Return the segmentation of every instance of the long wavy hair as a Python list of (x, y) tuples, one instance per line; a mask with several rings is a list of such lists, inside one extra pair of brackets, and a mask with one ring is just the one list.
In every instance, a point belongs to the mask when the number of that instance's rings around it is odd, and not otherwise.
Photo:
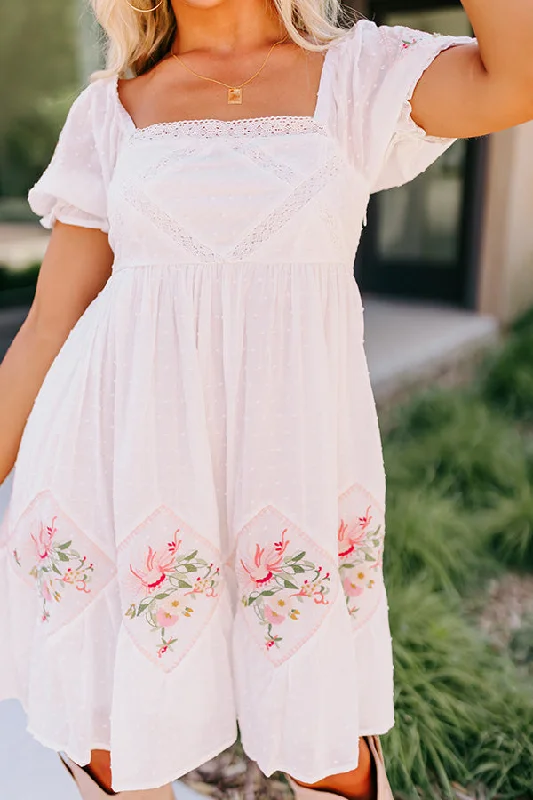
[[(126, 0), (90, 0), (96, 17), (105, 32), (106, 68), (92, 73), (91, 80), (116, 74), (122, 77), (129, 73), (133, 76), (144, 74), (154, 66), (169, 52), (177, 30), (177, 21), (170, 0), (166, 0), (153, 13), (140, 13), (131, 8)], [(341, 0), (271, 0), (293, 42), (308, 50), (323, 50), (346, 30), (347, 16), (341, 5)], [(134, 5), (148, 10), (156, 5), (156, 0), (134, 0)]]

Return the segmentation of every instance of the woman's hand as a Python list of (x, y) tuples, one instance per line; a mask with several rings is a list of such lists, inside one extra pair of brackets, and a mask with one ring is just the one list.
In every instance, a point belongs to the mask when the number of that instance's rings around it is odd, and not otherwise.
[(463, 138), (478, 136), (517, 125), (533, 119), (533, 59), (531, 55), (533, 40), (533, 0), (461, 0), (472, 25), (478, 43), (454, 46), (438, 55), (420, 78), (412, 98), (412, 119), (429, 134), (440, 137)]
[(57, 221), (54, 225), (49, 244), (39, 273), (35, 298), (27, 317), (19, 331), (0, 366), (0, 484), (7, 477), (14, 465), (26, 421), (47, 372), (73, 326), (106, 283), (111, 273), (113, 253), (109, 246), (107, 235), (99, 230), (67, 225)]

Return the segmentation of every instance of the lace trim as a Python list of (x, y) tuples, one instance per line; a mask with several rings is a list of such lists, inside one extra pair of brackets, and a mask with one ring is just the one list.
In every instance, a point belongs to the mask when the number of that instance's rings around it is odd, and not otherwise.
[(300, 184), (286, 201), (276, 209), (231, 251), (228, 257), (233, 260), (241, 260), (247, 256), (259, 245), (270, 238), (292, 219), (326, 184), (340, 172), (342, 165), (341, 158), (335, 155), (308, 179)]
[(216, 257), (214, 251), (200, 242), (177, 223), (174, 217), (152, 203), (146, 196), (141, 188), (150, 177), (171, 162), (178, 163), (195, 152), (196, 148), (191, 145), (182, 150), (173, 152), (165, 156), (153, 167), (152, 166), (142, 174), (139, 184), (136, 183), (133, 187), (124, 185), (123, 190), (124, 195), (131, 205), (144, 214), (161, 230), (197, 258), (206, 261), (214, 261)]
[(155, 206), (139, 191), (129, 193), (128, 198), (133, 206), (152, 220), (157, 227), (177, 242), (185, 249), (201, 260), (212, 261), (216, 259), (215, 253), (208, 247), (198, 241), (181, 227), (172, 216)]
[(266, 152), (257, 148), (250, 147), (246, 144), (239, 141), (231, 143), (231, 146), (234, 151), (248, 158), (263, 168), (267, 171), (272, 173), (282, 180), (292, 185), (296, 184), (299, 177), (292, 168), (285, 164), (279, 162), (274, 159)]
[(170, 134), (177, 136), (181, 136), (207, 139), (217, 137), (256, 137), (290, 135), (296, 135), (309, 132), (327, 135), (325, 130), (313, 117), (299, 116), (280, 116), (278, 117), (263, 117), (229, 120), (210, 119), (177, 121), (156, 123), (142, 128), (137, 128), (133, 133), (132, 138), (140, 138), (151, 141)]

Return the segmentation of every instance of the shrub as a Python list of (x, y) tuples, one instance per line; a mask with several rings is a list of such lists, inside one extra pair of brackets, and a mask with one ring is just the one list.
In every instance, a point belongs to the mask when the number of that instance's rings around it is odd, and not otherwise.
[(487, 554), (486, 528), (477, 524), (477, 517), (464, 511), (452, 500), (433, 488), (424, 486), (409, 487), (391, 487), (388, 491), (386, 526), (387, 534), (384, 565), (387, 586), (408, 586), (415, 578), (426, 577), (433, 590), (442, 590), (455, 595), (479, 583), (479, 579), (494, 569), (494, 564)]
[(533, 567), (533, 486), (530, 479), (526, 479), (515, 487), (514, 494), (510, 497), (494, 497), (492, 507), (479, 514), (478, 519), (479, 525), (483, 530), (484, 539), (497, 557), (502, 563), (515, 568), (527, 568)]
[(482, 394), (490, 404), (517, 420), (532, 423), (533, 417), (533, 328), (524, 322), (517, 333), (511, 335), (502, 347), (496, 349), (494, 353), (486, 359), (480, 370), (479, 376)]
[(456, 390), (432, 390), (424, 393), (411, 404), (397, 413), (396, 424), (384, 441), (384, 458), (389, 484), (401, 486), (435, 486), (443, 493), (455, 498), (465, 508), (475, 509), (484, 507), (491, 492), (511, 497), (517, 485), (522, 485), (528, 478), (528, 461), (520, 433), (507, 418), (486, 406), (481, 397)]
[(409, 586), (389, 591), (390, 617), (395, 663), (396, 726), (382, 739), (393, 791), (409, 797), (454, 797), (453, 783), (465, 786), (484, 783), (491, 793), (497, 789), (501, 797), (517, 797), (529, 791), (530, 772), (533, 761), (533, 698), (521, 681), (519, 674), (508, 657), (495, 654), (480, 634), (463, 619), (458, 605), (454, 607), (425, 581), (415, 581)]

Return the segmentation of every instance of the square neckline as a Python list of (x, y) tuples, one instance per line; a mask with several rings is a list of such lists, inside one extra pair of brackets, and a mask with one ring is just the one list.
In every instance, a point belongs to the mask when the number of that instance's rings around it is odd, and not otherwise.
[(232, 130), (241, 126), (253, 126), (253, 123), (274, 125), (295, 123), (300, 126), (307, 123), (311, 126), (321, 127), (322, 112), (327, 85), (329, 81), (329, 59), (332, 48), (339, 40), (334, 40), (329, 46), (325, 53), (320, 73), (315, 105), (313, 113), (308, 115), (269, 115), (239, 118), (228, 120), (213, 117), (154, 122), (141, 128), (136, 125), (131, 115), (124, 106), (120, 97), (118, 88), (119, 74), (115, 73), (112, 77), (112, 85), (114, 101), (120, 115), (123, 119), (132, 136), (138, 136), (144, 133), (158, 130), (203, 127), (214, 127)]

